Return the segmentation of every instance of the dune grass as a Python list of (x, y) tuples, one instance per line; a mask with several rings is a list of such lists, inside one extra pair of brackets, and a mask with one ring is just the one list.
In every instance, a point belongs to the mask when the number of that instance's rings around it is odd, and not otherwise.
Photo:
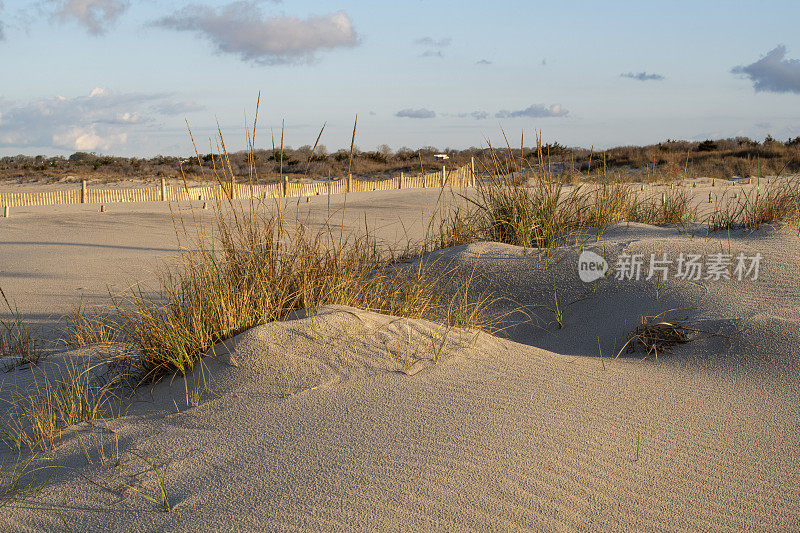
[[(446, 292), (441, 289), (457, 275), (446, 265), (428, 261), (412, 267), (403, 260), (410, 256), (383, 249), (367, 230), (364, 235), (348, 235), (345, 230), (313, 229), (299, 221), (299, 214), (289, 212), (291, 203), (276, 199), (271, 205), (260, 199), (238, 201), (231, 198), (218, 199), (214, 203), (215, 221), (210, 233), (198, 223), (196, 235), (187, 233), (184, 217), (195, 217), (194, 211), (175, 218), (176, 235), (182, 247), (178, 264), (163, 273), (157, 292), (134, 291), (116, 302), (114, 323), (106, 328), (136, 346), (135, 355), (129, 355), (124, 362), (137, 371), (143, 380), (157, 380), (170, 373), (187, 374), (200, 357), (213, 352), (215, 345), (257, 325), (283, 319), (298, 310), (333, 304), (344, 305), (396, 316), (431, 319), (463, 327), (488, 327), (488, 319), (484, 311), (488, 296), (473, 294), (468, 283), (459, 290)], [(213, 161), (209, 173), (221, 186), (234, 180), (221, 131), (219, 154)], [(248, 150), (254, 154), (255, 122), (252, 134), (247, 134)], [(253, 183), (258, 180), (254, 161), (250, 170)], [(98, 328), (97, 322), (90, 322), (87, 335)], [(86, 329), (87, 323), (74, 322), (79, 330)]]
[(483, 169), (484, 179), (477, 182), (477, 196), (467, 198), (471, 208), (451, 210), (443, 219), (438, 233), (440, 246), (488, 240), (530, 248), (547, 249), (566, 243), (571, 233), (621, 222), (637, 222), (656, 225), (681, 224), (695, 218), (695, 211), (692, 207), (692, 195), (687, 191), (677, 188), (668, 188), (660, 194), (641, 195), (633, 185), (605, 180), (597, 183), (569, 186), (550, 171), (546, 155), (542, 152), (541, 139), (537, 135), (538, 163), (522, 175), (509, 172), (509, 168), (518, 168), (520, 163), (514, 162), (512, 152), (503, 160), (502, 155), (493, 150), (492, 164)]
[(24, 321), (17, 307), (12, 305), (0, 286), (0, 296), (10, 317), (7, 321), (0, 320), (0, 356), (17, 358), (4, 366), (9, 370), (19, 366), (38, 363), (42, 356), (43, 350), (43, 343), (36, 328)]
[(6, 461), (0, 464), (0, 509), (16, 500), (37, 494), (46, 486), (57, 467), (36, 466), (37, 457), (34, 453), (24, 458), (14, 461)]
[(492, 148), (491, 163), (483, 167), (484, 179), (477, 182), (477, 195), (467, 198), (471, 207), (451, 209), (442, 219), (434, 246), (447, 246), (488, 240), (530, 248), (548, 249), (568, 243), (571, 234), (605, 227), (611, 224), (630, 222), (663, 226), (674, 225), (680, 228), (688, 224), (705, 226), (708, 233), (722, 229), (756, 228), (762, 224), (787, 222), (800, 228), (800, 182), (795, 179), (777, 177), (764, 186), (717, 203), (710, 214), (701, 215), (690, 189), (677, 186), (664, 187), (661, 191), (646, 192), (633, 184), (607, 179), (605, 172), (599, 182), (582, 183), (577, 179), (565, 180), (551, 171), (548, 156), (542, 151), (541, 138), (537, 136), (538, 163), (522, 173), (510, 172), (512, 168), (521, 168), (522, 162), (515, 161), (511, 148), (506, 156)]
[(83, 422), (91, 422), (108, 416), (115, 417), (126, 410), (119, 396), (119, 381), (99, 382), (93, 374), (94, 368), (87, 363), (82, 365), (70, 361), (49, 370), (53, 375), (35, 373), (31, 388), (11, 396), (5, 408), (6, 423), (2, 431), (2, 438), (9, 447), (21, 453), (28, 451), (45, 451), (52, 448), (64, 429)]
[(725, 229), (748, 228), (757, 228), (762, 225), (781, 221), (786, 222), (800, 229), (800, 180), (779, 176), (764, 186), (758, 185), (755, 190), (743, 190), (734, 197), (728, 198), (718, 204), (713, 211), (707, 218), (706, 222), (710, 231)]
[(461, 326), (478, 327), (483, 324), (482, 308), (485, 297), (461, 290), (447, 296), (439, 289), (455, 274), (445, 266), (429, 262), (412, 267), (397, 261), (393, 254), (381, 251), (376, 241), (369, 236), (348, 237), (323, 230), (313, 230), (296, 221), (289, 223), (282, 214), (255, 205), (247, 211), (229, 200), (227, 205), (218, 205), (214, 242), (209, 242), (202, 236), (182, 252), (180, 264), (163, 274), (156, 295), (139, 290), (118, 301), (115, 329), (136, 347), (135, 354), (125, 361), (147, 379), (156, 379), (173, 372), (185, 374), (191, 370), (195, 362), (220, 342), (257, 325), (285, 318), (294, 311), (331, 304), (338, 304), (396, 316), (440, 320)]
[(66, 318), (66, 327), (62, 328), (62, 337), (58, 340), (69, 348), (79, 348), (94, 345), (111, 345), (120, 340), (120, 335), (108, 308), (100, 307), (88, 310), (80, 304)]

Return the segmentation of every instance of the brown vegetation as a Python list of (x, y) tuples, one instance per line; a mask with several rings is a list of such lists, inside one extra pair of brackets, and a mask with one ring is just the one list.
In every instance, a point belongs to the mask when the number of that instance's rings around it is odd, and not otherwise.
[[(622, 181), (673, 179), (700, 176), (719, 178), (760, 176), (800, 172), (800, 137), (780, 142), (768, 136), (762, 143), (744, 137), (697, 142), (670, 140), (653, 145), (617, 147), (602, 151), (582, 148), (568, 148), (557, 142), (541, 146), (551, 172), (562, 176), (597, 176), (604, 173)], [(443, 163), (435, 154), (448, 154), (447, 166), (451, 169), (466, 164), (475, 156), (478, 170), (495, 167), (491, 148), (472, 148), (458, 150), (427, 147), (419, 149), (401, 148), (395, 151), (384, 144), (374, 151), (362, 151), (355, 147), (350, 165), (350, 151), (344, 149), (331, 153), (322, 145), (315, 147), (308, 145), (296, 149), (284, 147), (282, 157), (278, 150), (252, 150), (229, 154), (230, 173), (240, 180), (247, 181), (254, 166), (260, 182), (276, 181), (281, 173), (291, 177), (344, 177), (349, 171), (358, 176), (378, 176), (403, 172), (416, 174), (441, 168)], [(0, 180), (38, 181), (78, 181), (83, 178), (98, 181), (114, 181), (130, 179), (180, 178), (181, 168), (188, 180), (209, 180), (208, 170), (215, 162), (211, 154), (183, 158), (160, 155), (152, 158), (125, 158), (78, 152), (68, 157), (14, 156), (0, 158)], [(533, 148), (508, 148), (501, 157), (508, 170), (517, 170), (538, 165), (537, 149)]]

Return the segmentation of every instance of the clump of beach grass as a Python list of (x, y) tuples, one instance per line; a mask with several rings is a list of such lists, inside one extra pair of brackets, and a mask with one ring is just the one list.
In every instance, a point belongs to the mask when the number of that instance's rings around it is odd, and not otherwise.
[(297, 222), (290, 229), (280, 215), (227, 212), (218, 205), (217, 238), (213, 244), (201, 243), (194, 249), (183, 251), (181, 264), (162, 275), (159, 291), (153, 295), (140, 291), (128, 296), (119, 304), (117, 324), (121, 332), (137, 349), (127, 361), (145, 377), (155, 379), (172, 372), (187, 373), (198, 359), (220, 342), (257, 325), (285, 318), (294, 311), (331, 304), (344, 305), (397, 316), (446, 320), (462, 326), (478, 326), (481, 322), (481, 299), (459, 290), (449, 298), (439, 290), (446, 278), (455, 274), (443, 265), (421, 263), (415, 268), (395, 261), (390, 254), (382, 253), (374, 239), (367, 237), (337, 239), (331, 232), (312, 230)]
[[(236, 200), (230, 196), (214, 201), (215, 220), (211, 234), (200, 227), (196, 235), (189, 235), (185, 228), (183, 214), (176, 221), (176, 233), (183, 244), (178, 265), (163, 272), (157, 291), (136, 290), (117, 301), (114, 330), (135, 347), (134, 353), (126, 355), (124, 363), (136, 370), (143, 379), (156, 380), (170, 373), (187, 374), (200, 357), (213, 352), (215, 345), (257, 325), (285, 318), (294, 311), (332, 304), (355, 307), (375, 312), (411, 318), (426, 318), (464, 327), (481, 327), (486, 319), (484, 311), (486, 298), (463, 289), (448, 293), (440, 289), (458, 274), (443, 264), (427, 261), (413, 266), (398, 260), (397, 254), (383, 249), (375, 238), (368, 234), (354, 236), (324, 228), (312, 230), (289, 212), (288, 203), (280, 199), (270, 206), (260, 199)], [(228, 155), (220, 131), (221, 146), (210, 173), (223, 187), (233, 181), (227, 162)], [(247, 137), (249, 151), (254, 149), (255, 125)], [(253, 166), (252, 179), (257, 180)]]
[(77, 424), (102, 419), (107, 416), (118, 416), (124, 409), (118, 395), (120, 382), (116, 380), (105, 382), (98, 380), (89, 362), (83, 365), (70, 360), (63, 364), (49, 369), (41, 374), (33, 374), (32, 386), (10, 396), (5, 407), (6, 424), (2, 429), (2, 438), (9, 447), (20, 452), (44, 451), (52, 448), (64, 429)]
[(797, 178), (777, 177), (764, 187), (759, 186), (754, 190), (742, 190), (733, 197), (729, 197), (723, 202), (718, 203), (713, 212), (708, 216), (707, 221), (709, 231), (743, 228), (748, 229), (754, 229), (764, 224), (785, 221), (800, 228), (800, 182)]
[[(524, 173), (525, 178), (508, 172), (507, 167), (517, 165), (503, 162), (492, 148), (492, 162), (483, 166), (486, 179), (478, 181), (476, 198), (467, 198), (472, 208), (468, 210), (453, 210), (443, 222), (439, 234), (448, 237), (442, 243), (476, 240), (490, 240), (530, 248), (546, 249), (563, 244), (570, 233), (622, 222), (637, 222), (657, 225), (680, 224), (692, 219), (694, 214), (689, 193), (677, 188), (669, 188), (660, 194), (641, 196), (633, 185), (604, 179), (600, 184), (567, 185), (556, 175), (551, 172), (547, 156), (542, 152), (541, 137), (537, 135), (538, 165)], [(508, 159), (514, 159), (510, 149)]]
[(0, 296), (10, 316), (8, 320), (0, 320), (0, 357), (13, 356), (17, 358), (13, 363), (8, 364), (6, 369), (9, 370), (21, 365), (37, 364), (43, 356), (43, 342), (36, 328), (25, 322), (17, 307), (11, 304), (4, 291), (0, 287)]
[(108, 308), (101, 308), (86, 310), (80, 303), (74, 311), (66, 317), (67, 324), (63, 329), (60, 341), (69, 348), (78, 348), (95, 345), (111, 345), (120, 340), (120, 334)]
[[(705, 225), (710, 233), (719, 229), (756, 228), (763, 224), (785, 222), (796, 225), (800, 233), (800, 183), (797, 179), (775, 178), (768, 184), (719, 203), (711, 213), (703, 216), (693, 201), (694, 195), (691, 190), (673, 183), (646, 192), (633, 184), (614, 179), (603, 169), (599, 179), (583, 179), (574, 171), (567, 177), (552, 173), (548, 155), (542, 151), (541, 135), (537, 135), (537, 162), (534, 166), (527, 160), (517, 161), (510, 147), (505, 157), (490, 145), (488, 162), (481, 161), (483, 179), (477, 181), (477, 194), (466, 198), (470, 205), (468, 209), (454, 208), (441, 221), (436, 242), (430, 243), (429, 248), (485, 240), (544, 250), (567, 243), (569, 235), (618, 223), (632, 222), (652, 225), (685, 227), (690, 224)], [(511, 172), (510, 168), (519, 169), (527, 163), (529, 167), (523, 172)]]

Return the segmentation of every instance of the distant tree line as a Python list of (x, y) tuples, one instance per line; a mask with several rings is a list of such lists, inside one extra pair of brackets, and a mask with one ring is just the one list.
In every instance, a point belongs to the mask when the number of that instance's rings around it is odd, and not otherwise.
[[(634, 176), (643, 172), (680, 175), (684, 173), (724, 178), (783, 172), (800, 173), (800, 136), (783, 142), (768, 136), (761, 142), (744, 137), (702, 141), (668, 140), (653, 145), (617, 147), (605, 150), (566, 147), (557, 142), (544, 144), (540, 147), (512, 147), (505, 145), (493, 148), (441, 149), (432, 146), (416, 149), (405, 147), (395, 150), (384, 144), (372, 151), (350, 150), (342, 149), (331, 153), (323, 145), (271, 150), (257, 150), (252, 153), (235, 152), (222, 159), (218, 154), (202, 154), (198, 157), (157, 156), (149, 158), (119, 157), (77, 151), (68, 157), (18, 156), (0, 157), (0, 179), (28, 181), (77, 181), (84, 179), (99, 181), (118, 181), (124, 179), (152, 180), (162, 178), (213, 181), (213, 168), (230, 170), (240, 182), (253, 178), (260, 182), (275, 181), (282, 174), (294, 179), (307, 177), (324, 178), (339, 178), (347, 175), (377, 177), (394, 175), (400, 172), (413, 174), (466, 165), (475, 157), (477, 171), (489, 170), (514, 171), (538, 167), (541, 162), (562, 172), (597, 173), (601, 171), (629, 172)], [(445, 154), (447, 160), (435, 156)]]

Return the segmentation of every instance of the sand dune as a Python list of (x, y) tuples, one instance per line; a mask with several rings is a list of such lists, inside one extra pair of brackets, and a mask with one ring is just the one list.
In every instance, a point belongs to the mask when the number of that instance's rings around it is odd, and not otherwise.
[[(318, 529), (458, 530), (579, 529), (604, 530), (797, 530), (800, 526), (800, 388), (797, 381), (800, 339), (800, 304), (796, 267), (800, 254), (795, 234), (772, 228), (708, 239), (644, 225), (610, 227), (602, 236), (582, 240), (585, 249), (605, 250), (610, 258), (622, 253), (714, 253), (722, 249), (765, 256), (758, 281), (669, 281), (656, 299), (653, 281), (603, 280), (587, 285), (577, 279), (577, 249), (562, 249), (547, 258), (521, 248), (491, 243), (475, 244), (438, 252), (437, 257), (475, 275), (477, 285), (508, 298), (495, 303), (498, 315), (526, 305), (532, 321), (520, 325), (520, 313), (509, 315), (497, 336), (341, 307), (323, 307), (296, 319), (259, 326), (216, 348), (219, 357), (206, 359), (213, 384), (197, 407), (187, 407), (186, 392), (199, 379), (177, 380), (141, 390), (125, 417), (68, 432), (49, 458), (61, 464), (43, 493), (0, 510), (6, 528), (19, 530), (58, 529), (67, 522), (73, 530), (295, 530)], [(670, 310), (706, 333), (658, 358), (629, 353), (613, 359), (640, 319)], [(122, 482), (158, 499), (158, 475), (141, 457), (146, 457), (166, 472), (165, 487), (172, 510), (169, 514)], [(541, 305), (552, 300), (554, 288), (568, 306), (561, 330)], [(424, 360), (440, 353), (439, 363)]]

